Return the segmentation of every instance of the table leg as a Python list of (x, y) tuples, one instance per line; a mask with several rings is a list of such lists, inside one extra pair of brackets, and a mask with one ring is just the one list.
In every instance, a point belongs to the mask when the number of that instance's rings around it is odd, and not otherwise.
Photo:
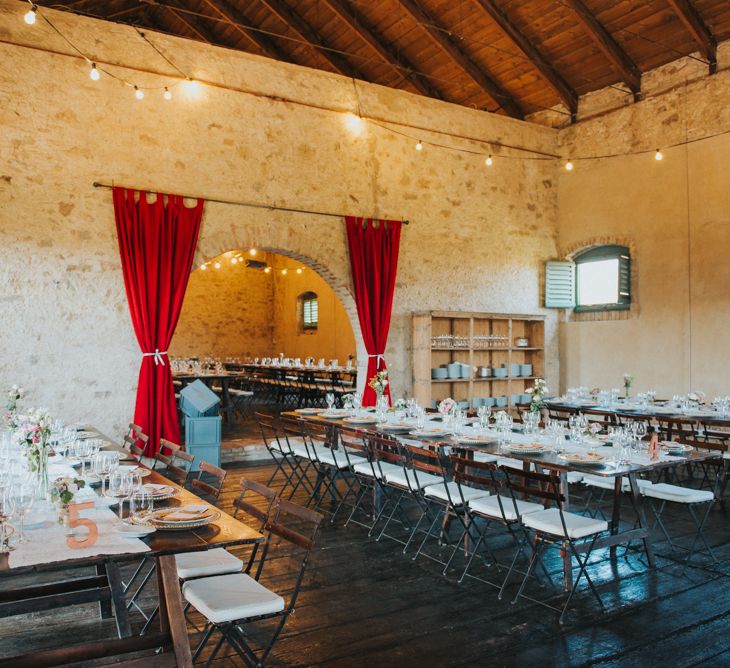
[(110, 560), (105, 563), (106, 573), (111, 593), (111, 600), (114, 610), (119, 638), (126, 638), (131, 636), (131, 631), (129, 622), (128, 613), (124, 597), (124, 590), (118, 565), (116, 562)]
[[(568, 546), (564, 543), (561, 548), (561, 554), (563, 561), (564, 592), (570, 592), (573, 586), (572, 569), (572, 555)], [(562, 508), (566, 513), (569, 509), (570, 504), (569, 487), (566, 471), (560, 471), (560, 491), (563, 498), (562, 504)]]
[[(99, 602), (100, 618), (105, 619), (110, 618), (113, 614), (111, 601), (107, 600), (103, 600)], [(97, 575), (102, 576), (106, 576), (106, 569), (104, 564), (96, 564), (96, 571)]]
[(647, 534), (642, 539), (649, 566), (655, 568), (655, 558), (648, 533), (649, 528), (645, 512), (645, 508), (642, 496), (641, 496), (635, 473), (631, 472), (628, 474), (631, 490), (632, 503), (637, 514), (640, 527), (646, 530)]
[(178, 667), (185, 668), (192, 668), (192, 659), (185, 616), (183, 610), (182, 596), (178, 579), (174, 554), (157, 557), (158, 592), (160, 609), (160, 626), (163, 633), (169, 632), (172, 640), (173, 649)]
[[(622, 488), (623, 476), (615, 476), (614, 481), (614, 487), (613, 508), (611, 526), (610, 530), (612, 535), (616, 535), (618, 533), (620, 525), (621, 503)], [(610, 556), (615, 558), (617, 546), (614, 545), (610, 547)]]

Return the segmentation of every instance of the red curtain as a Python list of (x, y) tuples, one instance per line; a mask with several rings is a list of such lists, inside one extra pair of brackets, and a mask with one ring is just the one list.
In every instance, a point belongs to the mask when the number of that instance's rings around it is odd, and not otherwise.
[(114, 187), (113, 198), (121, 261), (126, 292), (134, 330), (143, 355), (140, 369), (134, 420), (150, 438), (145, 455), (152, 456), (158, 450), (160, 437), (181, 443), (173, 387), (167, 351), (177, 324), (193, 262), (205, 200), (199, 199), (194, 209), (185, 207), (182, 196), (158, 194), (154, 203), (149, 203), (144, 192)]
[[(366, 384), (362, 399), (362, 406), (374, 405), (375, 393), (367, 383), (377, 372), (387, 368), (383, 355), (386, 346), (390, 324), (397, 269), (402, 222), (398, 221), (366, 219), (346, 216), (346, 224), (353, 282), (358, 316), (368, 357)], [(386, 389), (386, 394), (390, 399), (390, 383)]]

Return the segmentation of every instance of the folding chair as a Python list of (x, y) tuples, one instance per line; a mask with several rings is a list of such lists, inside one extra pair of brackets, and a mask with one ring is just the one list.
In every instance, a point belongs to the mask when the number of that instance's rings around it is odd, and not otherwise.
[(193, 454), (182, 450), (181, 446), (174, 443), (166, 439), (160, 439), (160, 449), (156, 455), (152, 468), (174, 482), (184, 487), (186, 483), (195, 458)]
[[(186, 581), (183, 586), (183, 597), (207, 619), (210, 625), (193, 654), (193, 661), (196, 661), (214, 633), (219, 632), (221, 637), (208, 658), (207, 665), (214, 661), (224, 642), (228, 642), (246, 666), (263, 666), (290, 616), (294, 611), (310, 555), (319, 526), (323, 518), (320, 514), (282, 499), (276, 499), (274, 520), (267, 522), (265, 531), (267, 538), (257, 569), (253, 576), (246, 573), (238, 573), (202, 578)], [(278, 538), (277, 553), (287, 545), (300, 554), (301, 562), (296, 572), (295, 583), (288, 600), (274, 591), (261, 584), (260, 579), (268, 559), (274, 537)], [(249, 632), (249, 627), (266, 620), (275, 620), (275, 627), (267, 642), (254, 646), (254, 634)], [(282, 573), (277, 569), (277, 581)], [(295, 528), (291, 520), (296, 522)]]
[(198, 473), (197, 477), (189, 478), (188, 485), (190, 490), (207, 497), (210, 503), (217, 504), (227, 473), (226, 471), (214, 465), (204, 461), (200, 461), (198, 468)]
[(148, 435), (144, 434), (141, 427), (131, 422), (128, 427), (128, 431), (123, 438), (122, 448), (128, 452), (138, 461), (143, 457), (149, 440)]
[[(504, 467), (502, 471), (513, 502), (534, 498), (545, 504), (554, 503), (553, 507), (521, 515), (521, 524), (533, 533), (532, 553), (522, 581), (512, 603), (522, 597), (559, 612), (559, 622), (564, 623), (566, 612), (574, 596), (581, 579), (585, 578), (593, 594), (603, 610), (603, 602), (587, 570), (588, 562), (597, 538), (608, 529), (608, 522), (564, 511), (565, 498), (560, 489), (560, 479), (556, 474), (516, 470)], [(524, 591), (537, 563), (541, 562), (543, 552), (550, 546), (558, 546), (562, 555), (567, 555), (579, 565), (578, 575), (571, 584), (570, 591), (561, 609), (544, 601), (525, 596)], [(515, 555), (502, 588), (506, 587), (519, 555), (519, 550)]]
[(314, 484), (309, 480), (310, 471), (316, 471), (316, 462), (312, 458), (305, 434), (305, 426), (304, 421), (288, 416), (282, 416), (280, 420), (281, 434), (283, 436), (282, 449), (286, 449), (290, 456), (289, 460), (293, 466), (294, 475), (296, 480), (287, 499), (291, 500), (300, 487), (311, 497), (314, 490)]
[[(373, 459), (373, 453), (372, 448), (368, 440), (366, 432), (340, 432), (340, 442), (347, 452), (352, 453), (359, 457), (358, 461), (349, 460), (354, 476), (358, 483), (357, 493), (349, 515), (344, 525), (346, 527), (352, 522), (372, 531), (380, 500), (380, 484)], [(369, 511), (362, 511), (370, 519), (368, 523), (354, 518), (369, 495), (372, 499), (372, 503)]]

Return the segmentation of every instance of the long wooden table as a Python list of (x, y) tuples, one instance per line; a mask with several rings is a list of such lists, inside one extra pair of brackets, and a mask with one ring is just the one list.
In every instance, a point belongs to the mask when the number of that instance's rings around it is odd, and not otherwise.
[[(34, 572), (64, 571), (80, 568), (95, 568), (96, 575), (85, 574), (42, 585), (3, 590), (0, 594), (0, 616), (4, 617), (98, 601), (102, 618), (115, 616), (119, 638), (86, 643), (72, 644), (56, 649), (38, 651), (2, 659), (3, 665), (34, 668), (64, 664), (73, 664), (92, 659), (123, 655), (144, 650), (162, 649), (162, 654), (148, 656), (129, 666), (192, 666), (192, 661), (180, 588), (175, 563), (175, 554), (257, 543), (264, 539), (259, 532), (217, 508), (221, 518), (202, 528), (180, 531), (158, 531), (142, 539), (150, 548), (150, 552), (106, 555), (76, 559), (66, 554), (60, 555), (58, 560), (26, 567), (10, 568), (7, 554), (0, 554), (0, 578), (8, 578)], [(144, 635), (132, 637), (119, 568), (121, 563), (148, 558), (155, 559), (160, 611), (159, 628)], [(179, 491), (172, 499), (158, 502), (171, 506), (194, 504), (212, 505), (154, 471), (144, 482), (170, 485)]]
[[(618, 545), (641, 540), (650, 566), (654, 567), (655, 559), (649, 536), (649, 530), (643, 500), (637, 480), (639, 474), (719, 458), (717, 450), (692, 450), (681, 458), (667, 459), (649, 463), (633, 463), (626, 465), (581, 466), (564, 461), (551, 451), (530, 454), (511, 451), (500, 446), (496, 442), (484, 445), (480, 444), (457, 443), (450, 439), (419, 439), (412, 436), (380, 430), (373, 425), (357, 425), (345, 423), (340, 419), (333, 419), (290, 412), (284, 415), (325, 425), (331, 429), (333, 447), (337, 447), (339, 430), (375, 433), (407, 442), (415, 442), (432, 446), (445, 446), (458, 447), (474, 453), (478, 452), (521, 461), (524, 469), (547, 470), (556, 472), (560, 476), (565, 510), (569, 508), (570, 502), (568, 473), (574, 472), (614, 479), (612, 519), (609, 524), (610, 534), (596, 541), (592, 549), (609, 548), (614, 552)], [(624, 476), (629, 480), (631, 502), (639, 522), (630, 529), (621, 530), (621, 509), (622, 485)], [(567, 591), (572, 585), (572, 560), (569, 552), (564, 550), (563, 558), (564, 584)]]

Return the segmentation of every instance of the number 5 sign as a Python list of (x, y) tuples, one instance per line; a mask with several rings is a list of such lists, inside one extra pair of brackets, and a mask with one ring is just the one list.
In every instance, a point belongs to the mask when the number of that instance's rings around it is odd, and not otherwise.
[(98, 528), (95, 522), (89, 519), (79, 517), (80, 510), (95, 508), (95, 503), (91, 501), (81, 503), (71, 504), (68, 509), (69, 515), (69, 528), (74, 529), (82, 526), (88, 528), (88, 533), (85, 538), (77, 539), (75, 535), (69, 535), (67, 538), (67, 546), (74, 549), (93, 546), (97, 542), (98, 534)]

